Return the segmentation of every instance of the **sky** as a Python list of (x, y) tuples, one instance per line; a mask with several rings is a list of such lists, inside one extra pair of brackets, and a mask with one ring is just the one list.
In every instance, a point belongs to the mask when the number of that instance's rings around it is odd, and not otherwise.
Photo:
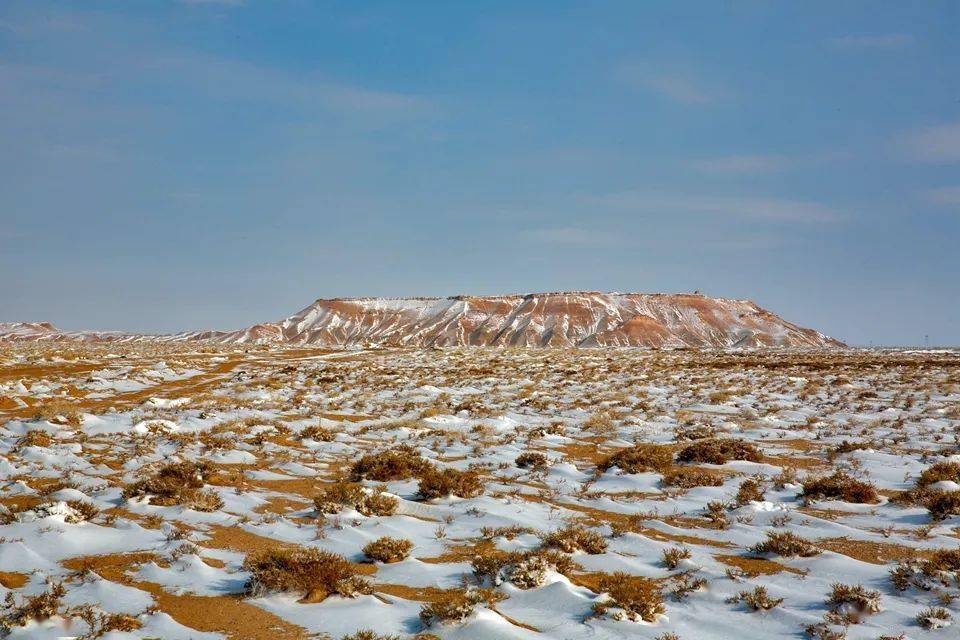
[(235, 328), (286, 317), (321, 297), (523, 293), (563, 290), (687, 292), (751, 300), (791, 321), (859, 345), (960, 345), (960, 2), (727, 2), (405, 1), (184, 0), (55, 2), (3, 0), (0, 11), (0, 321), (50, 321), (62, 328), (166, 332), (200, 328)]

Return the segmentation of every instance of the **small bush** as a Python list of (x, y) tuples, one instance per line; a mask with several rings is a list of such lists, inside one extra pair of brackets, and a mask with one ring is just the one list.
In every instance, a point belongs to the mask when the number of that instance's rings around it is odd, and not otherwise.
[(580, 551), (594, 555), (602, 553), (606, 550), (608, 543), (600, 534), (578, 525), (572, 525), (565, 528), (554, 531), (544, 536), (543, 541), (545, 546), (559, 549), (564, 552), (569, 553)]
[(352, 507), (364, 516), (387, 516), (395, 514), (400, 503), (397, 498), (386, 493), (379, 489), (368, 489), (357, 483), (337, 482), (326, 487), (322, 493), (314, 498), (315, 508), (319, 513), (330, 514), (338, 513), (343, 507)]
[(5, 599), (5, 612), (0, 621), (0, 629), (24, 626), (32, 621), (44, 621), (56, 615), (62, 603), (62, 598), (67, 594), (61, 582), (56, 582), (51, 584), (46, 592), (33, 596), (25, 596), (21, 604), (17, 604), (12, 590), (7, 592)]
[(830, 595), (825, 602), (830, 608), (843, 614), (850, 614), (857, 618), (861, 615), (876, 613), (881, 610), (880, 599), (880, 592), (873, 590), (869, 590), (861, 585), (847, 585), (839, 583), (833, 583)]
[(45, 431), (34, 429), (26, 432), (16, 443), (16, 448), (20, 449), (31, 446), (44, 448), (48, 447), (53, 443), (53, 439)]
[(929, 591), (940, 586), (949, 586), (955, 584), (960, 584), (960, 549), (943, 549), (934, 551), (925, 559), (904, 561), (899, 563), (890, 573), (893, 586), (899, 591), (906, 591), (911, 585), (925, 591)]
[(302, 440), (309, 439), (321, 442), (331, 442), (335, 440), (335, 434), (328, 429), (317, 425), (309, 425), (303, 429), (298, 433), (298, 437)]
[(759, 463), (761, 459), (761, 453), (753, 444), (739, 440), (729, 439), (709, 439), (692, 443), (680, 451), (677, 457), (678, 461), (683, 462), (703, 463), (720, 465), (730, 460), (745, 460)]
[(398, 562), (403, 560), (408, 557), (413, 547), (413, 543), (409, 540), (396, 538), (382, 537), (365, 545), (363, 549), (364, 554), (373, 560), (386, 563)]
[(509, 552), (494, 550), (475, 556), (471, 564), (475, 577), (482, 583), (486, 581), (497, 587), (506, 580), (523, 590), (537, 587), (544, 583), (549, 569), (567, 576), (581, 567), (566, 555), (553, 550), (519, 551)]
[(418, 452), (408, 445), (404, 444), (392, 449), (373, 454), (366, 454), (352, 465), (351, 472), (355, 479), (370, 479), (382, 482), (406, 479), (420, 475), (432, 467), (430, 463), (422, 458)]
[(372, 586), (364, 579), (358, 576), (355, 567), (343, 557), (334, 553), (314, 548), (295, 548), (291, 549), (272, 549), (251, 554), (244, 561), (243, 568), (253, 574), (246, 586), (246, 593), (255, 597), (263, 596), (273, 592), (292, 592), (304, 594), (303, 602), (318, 602), (333, 594), (349, 597), (372, 593)]
[(688, 489), (703, 486), (721, 486), (724, 482), (724, 476), (710, 469), (705, 469), (693, 467), (685, 467), (676, 469), (665, 474), (662, 482), (665, 485), (684, 489)]
[(952, 617), (948, 610), (941, 607), (931, 607), (920, 612), (916, 617), (917, 624), (927, 630), (932, 630), (942, 628), (950, 625), (952, 621)]
[(549, 464), (549, 459), (545, 454), (537, 452), (526, 452), (519, 455), (515, 460), (516, 467), (538, 470), (545, 469)]
[(418, 490), (425, 499), (433, 499), (453, 495), (463, 498), (470, 498), (482, 495), (485, 486), (479, 475), (472, 471), (459, 471), (455, 469), (449, 469), (437, 470), (432, 468), (421, 475)]
[(774, 599), (770, 598), (766, 588), (762, 586), (758, 586), (752, 591), (742, 591), (727, 600), (728, 603), (734, 603), (744, 602), (750, 610), (756, 611), (761, 610), (769, 610), (778, 606), (783, 602), (783, 598)]
[(672, 455), (669, 447), (646, 443), (641, 443), (613, 453), (599, 464), (598, 468), (603, 471), (616, 467), (625, 473), (631, 474), (649, 471), (661, 472), (669, 468), (672, 463)]
[(81, 500), (71, 500), (66, 502), (67, 505), (73, 512), (64, 519), (69, 523), (77, 523), (91, 520), (99, 514), (99, 509), (93, 503)]
[(832, 475), (808, 480), (803, 483), (802, 495), (805, 500), (820, 499), (832, 499), (855, 503), (876, 503), (880, 501), (875, 488), (872, 484), (854, 478), (841, 471), (836, 471)]
[(691, 558), (691, 553), (688, 549), (681, 547), (672, 547), (674, 548), (664, 549), (662, 553), (663, 561), (665, 565), (668, 569), (673, 570), (677, 568), (682, 560)]
[(820, 554), (822, 551), (809, 541), (791, 532), (767, 532), (767, 540), (752, 547), (751, 551), (758, 554), (773, 553), (787, 557), (811, 557)]
[(764, 499), (764, 494), (763, 487), (760, 481), (751, 478), (745, 480), (740, 484), (735, 499), (737, 506), (743, 506), (751, 502), (762, 502)]
[(478, 604), (486, 604), (489, 608), (507, 597), (503, 594), (489, 589), (456, 589), (445, 592), (440, 598), (423, 606), (420, 612), (420, 619), (427, 627), (439, 622), (461, 622), (471, 615)]
[(359, 630), (353, 634), (341, 636), (341, 640), (401, 640), (399, 636), (395, 635), (381, 635), (371, 630)]
[(942, 520), (955, 515), (960, 515), (960, 491), (937, 491), (930, 494), (924, 501), (924, 505), (932, 520)]
[(623, 611), (612, 614), (615, 619), (624, 617), (633, 621), (642, 620), (648, 622), (654, 622), (657, 616), (665, 611), (661, 590), (654, 581), (643, 577), (630, 575), (622, 572), (602, 576), (599, 583), (601, 590), (607, 594), (607, 600), (594, 603), (593, 610), (596, 615), (602, 615), (606, 613), (613, 607), (617, 607)]
[(922, 472), (916, 483), (918, 487), (925, 487), (943, 481), (950, 481), (960, 483), (960, 463), (951, 461), (942, 461), (933, 464)]
[(205, 462), (179, 462), (165, 464), (148, 478), (139, 480), (125, 487), (122, 494), (125, 499), (144, 497), (149, 496), (149, 504), (162, 506), (181, 505), (200, 511), (211, 512), (222, 508), (223, 502), (219, 495), (213, 492), (203, 490), (204, 482), (213, 472), (213, 466)]

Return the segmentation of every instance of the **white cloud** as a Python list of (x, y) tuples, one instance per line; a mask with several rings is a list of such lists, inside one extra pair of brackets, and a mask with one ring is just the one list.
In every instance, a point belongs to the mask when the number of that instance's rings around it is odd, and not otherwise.
[(715, 215), (758, 220), (793, 222), (835, 222), (844, 218), (841, 213), (828, 206), (815, 202), (778, 198), (741, 196), (666, 194), (629, 191), (587, 198), (598, 206), (604, 206), (628, 212), (654, 215), (661, 214), (680, 214)]
[(960, 161), (960, 122), (929, 127), (911, 132), (902, 138), (901, 145), (912, 158), (925, 162), (938, 163), (947, 163)]
[(960, 186), (952, 186), (933, 189), (928, 190), (922, 193), (922, 197), (929, 202), (940, 205), (953, 206), (960, 206)]
[(617, 78), (626, 85), (655, 93), (672, 101), (692, 106), (712, 104), (727, 98), (727, 92), (698, 78), (695, 74), (679, 69), (644, 63), (633, 63), (622, 66), (617, 72)]
[(834, 48), (853, 50), (890, 50), (906, 48), (915, 42), (913, 36), (906, 34), (879, 34), (877, 35), (848, 35), (831, 39), (830, 43)]
[(690, 165), (694, 168), (705, 173), (726, 174), (754, 174), (775, 172), (786, 168), (790, 162), (785, 157), (774, 155), (728, 155), (709, 158), (705, 158), (692, 161)]
[(526, 232), (527, 236), (536, 241), (543, 243), (568, 247), (587, 248), (601, 248), (618, 246), (624, 243), (624, 234), (600, 230), (575, 227), (552, 227), (533, 230)]

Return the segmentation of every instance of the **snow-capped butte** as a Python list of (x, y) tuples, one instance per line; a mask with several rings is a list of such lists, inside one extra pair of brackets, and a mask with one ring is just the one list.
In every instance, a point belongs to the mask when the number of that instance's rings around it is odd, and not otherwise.
[(497, 296), (459, 296), (444, 298), (352, 298), (320, 299), (282, 322), (261, 324), (235, 331), (208, 331), (161, 335), (149, 335), (109, 332), (62, 332), (47, 323), (0, 323), (0, 340), (167, 341), (204, 340), (226, 344), (265, 343), (331, 346), (459, 346), (593, 347), (606, 346), (675, 347), (837, 347), (843, 344), (816, 331), (794, 325), (748, 301), (706, 297), (694, 294), (663, 294), (560, 292)]

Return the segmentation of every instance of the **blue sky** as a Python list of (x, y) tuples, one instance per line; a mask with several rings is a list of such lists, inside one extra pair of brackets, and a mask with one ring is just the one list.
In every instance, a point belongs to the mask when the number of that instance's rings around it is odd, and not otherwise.
[(9, 0), (0, 5), (0, 309), (0, 320), (47, 320), (64, 327), (166, 331), (204, 327), (231, 328), (287, 316), (318, 297), (361, 295), (451, 295), (583, 289), (704, 293), (753, 300), (786, 318), (859, 344), (960, 344), (960, 3), (952, 2), (327, 2), (243, 0), (45, 2)]

